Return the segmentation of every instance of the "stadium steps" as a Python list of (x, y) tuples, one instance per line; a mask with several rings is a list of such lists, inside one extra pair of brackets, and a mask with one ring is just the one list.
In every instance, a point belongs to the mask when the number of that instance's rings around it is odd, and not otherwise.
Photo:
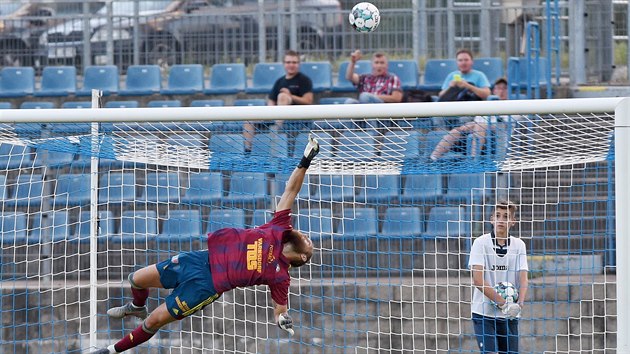
[[(292, 312), (299, 340), (320, 340), (330, 346), (333, 342), (341, 352), (352, 349), (371, 348), (413, 349), (426, 348), (427, 352), (445, 349), (476, 350), (470, 316), (470, 304), (471, 294), (470, 277), (450, 278), (415, 277), (411, 278), (386, 277), (368, 278), (369, 285), (357, 286), (357, 279), (340, 278), (333, 281), (315, 280), (294, 284), (290, 292), (293, 303), (301, 303)], [(612, 348), (614, 336), (608, 335), (602, 343), (603, 333), (616, 331), (616, 321), (602, 317), (615, 308), (615, 283), (602, 284), (603, 276), (593, 277), (592, 284), (576, 284), (572, 277), (561, 278), (553, 276), (548, 287), (544, 278), (534, 278), (530, 283), (530, 292), (521, 325), (521, 352), (576, 352), (593, 344), (596, 348)], [(222, 345), (225, 350), (244, 350), (243, 343), (232, 339), (252, 333), (266, 333), (270, 339), (283, 338), (272, 320), (269, 306), (251, 306), (270, 303), (266, 286), (238, 289), (227, 293), (218, 301), (204, 310), (214, 316), (193, 316), (180, 324), (182, 330), (194, 332), (194, 328), (213, 328), (215, 333), (209, 340)], [(54, 297), (42, 296), (40, 291), (27, 291), (17, 282), (14, 288), (2, 288), (3, 295), (12, 299), (0, 304), (5, 309), (13, 311), (12, 322), (25, 324), (38, 310), (52, 315), (39, 321), (59, 320), (68, 333), (79, 333), (79, 321), (65, 321), (65, 313), (76, 313), (81, 305), (80, 301), (66, 303), (63, 311), (48, 310), (59, 306)], [(109, 301), (99, 302), (98, 330), (109, 330), (117, 333), (136, 326), (137, 320), (109, 321), (104, 314), (107, 307), (120, 305), (129, 295), (127, 286), (118, 286), (117, 276), (111, 276), (112, 286), (98, 288), (99, 298), (109, 298)], [(35, 342), (42, 344), (37, 338), (45, 339), (51, 333), (16, 331), (6, 334), (5, 339), (12, 338), (12, 347), (7, 343), (0, 343), (0, 350), (9, 351)], [(180, 331), (163, 331), (161, 340), (175, 344), (180, 340)], [(79, 297), (80, 287), (64, 289), (67, 298), (85, 298), (85, 294)], [(314, 329), (313, 323), (326, 323), (325, 331)], [(249, 342), (249, 350), (254, 350), (256, 341)], [(557, 338), (548, 334), (558, 333)]]

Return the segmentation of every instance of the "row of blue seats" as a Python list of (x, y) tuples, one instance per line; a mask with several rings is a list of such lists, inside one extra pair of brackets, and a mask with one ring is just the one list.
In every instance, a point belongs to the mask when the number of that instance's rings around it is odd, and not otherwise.
[[(51, 101), (23, 101), (18, 108), (22, 109), (50, 109), (57, 108), (56, 104)], [(147, 103), (146, 108), (153, 108), (182, 107), (181, 100), (174, 99), (172, 100), (152, 100)], [(104, 108), (136, 108), (140, 107), (139, 101), (135, 100), (118, 100), (114, 101), (109, 101), (105, 103)], [(207, 99), (203, 100), (191, 100), (189, 107), (223, 107), (225, 103), (223, 99)], [(268, 102), (264, 99), (235, 99), (232, 106), (265, 106)], [(62, 103), (60, 108), (77, 109), (84, 109), (93, 107), (91, 101), (67, 101)], [(319, 104), (343, 104), (350, 97), (328, 97), (320, 99)], [(0, 109), (13, 109), (12, 102), (5, 101), (0, 103)]]
[[(229, 190), (224, 189), (224, 178), (220, 172), (204, 172), (190, 175), (185, 184), (177, 172), (164, 172), (148, 173), (144, 183), (138, 183), (133, 172), (111, 172), (100, 176), (99, 181), (98, 204), (113, 203), (133, 204), (138, 203), (176, 203), (180, 205), (198, 205), (209, 206), (215, 203), (247, 205), (270, 201), (272, 193), (281, 194), (288, 179), (289, 174), (277, 174), (270, 184), (266, 173), (235, 172), (226, 180)], [(298, 197), (306, 200), (367, 203), (408, 203), (421, 205), (441, 203), (450, 204), (484, 200), (491, 197), (494, 180), (481, 174), (448, 174), (446, 180), (439, 174), (401, 176), (397, 175), (370, 175), (358, 177), (347, 175), (315, 175), (308, 178)], [(43, 197), (49, 198), (54, 206), (60, 208), (89, 205), (91, 197), (90, 193), (91, 175), (86, 174), (61, 174), (50, 188), (49, 195), (44, 195), (44, 176), (40, 174), (20, 175), (15, 182), (8, 183), (5, 175), (0, 175), (0, 200), (5, 207), (25, 206), (36, 207), (41, 205)]]
[[(158, 65), (133, 65), (128, 68), (124, 79), (126, 87), (121, 89), (119, 72), (117, 66), (87, 66), (84, 70), (82, 87), (78, 89), (76, 68), (71, 66), (57, 66), (45, 67), (42, 73), (40, 89), (36, 90), (34, 69), (30, 67), (7, 67), (0, 69), (0, 98), (34, 96), (49, 97), (75, 95), (80, 96), (91, 96), (91, 89), (100, 89), (105, 95), (136, 96), (158, 94), (166, 95), (203, 94), (234, 94), (242, 92), (254, 94), (268, 93), (276, 80), (284, 74), (283, 63), (259, 63), (254, 66), (251, 84), (249, 87), (245, 64), (232, 63), (213, 65), (208, 88), (205, 84), (204, 69), (201, 64), (184, 64), (172, 66), (168, 74), (166, 87), (163, 87), (161, 69)], [(452, 59), (431, 59), (426, 62), (424, 73), (424, 80), (421, 84), (418, 65), (414, 60), (389, 60), (389, 70), (400, 77), (403, 89), (422, 89), (428, 91), (439, 91), (444, 80), (450, 72), (457, 70), (456, 60)], [(314, 92), (332, 91), (337, 92), (355, 92), (355, 87), (344, 77), (349, 61), (340, 64), (337, 80), (333, 83), (332, 65), (328, 62), (303, 62), (300, 70), (312, 79)], [(527, 84), (527, 75), (532, 66), (518, 64), (533, 62), (524, 58), (508, 60), (508, 82), (523, 87)], [(502, 58), (478, 58), (474, 63), (474, 68), (484, 72), (491, 83), (504, 75), (504, 67)], [(368, 59), (356, 62), (355, 70), (358, 74), (371, 72), (371, 63)], [(545, 82), (546, 58), (541, 58), (538, 68), (539, 77), (534, 82)]]
[[(334, 138), (324, 134), (314, 134), (319, 140), (322, 147), (319, 157), (323, 159), (335, 157), (343, 159), (363, 159), (376, 158), (383, 154), (395, 155), (402, 158), (412, 158), (427, 157), (442, 138), (448, 132), (437, 130), (424, 134), (417, 131), (392, 131), (385, 133), (382, 139), (383, 147), (379, 146), (379, 141), (376, 136), (368, 132), (350, 132)], [(71, 167), (80, 168), (90, 164), (90, 157), (86, 155), (75, 155), (71, 153), (56, 151), (47, 151), (46, 155), (40, 154), (38, 149), (34, 153), (27, 147), (3, 143), (0, 146), (0, 169), (6, 169), (47, 166), (52, 167)], [(208, 138), (200, 134), (180, 133), (182, 134), (171, 134), (168, 138), (160, 141), (165, 144), (198, 148), (204, 150), (208, 149), (214, 153), (224, 154), (241, 159), (246, 157), (244, 148), (245, 140), (241, 133), (213, 134)], [(299, 158), (302, 153), (301, 147), (305, 146), (308, 140), (309, 133), (303, 132), (290, 139), (283, 133), (264, 133), (256, 134), (252, 141), (252, 157), (269, 156), (275, 158)], [(78, 129), (74, 127), (60, 126), (51, 128), (53, 133), (62, 132), (56, 129)], [(233, 129), (242, 130), (242, 123), (236, 123)], [(156, 137), (150, 136), (136, 138), (150, 140)], [(110, 160), (104, 159), (101, 164), (110, 164)], [(86, 133), (89, 126), (85, 126)], [(126, 124), (121, 129), (127, 128)]]
[[(348, 208), (344, 210), (342, 220), (337, 222), (339, 218), (333, 218), (330, 209), (312, 210), (309, 215), (301, 214), (295, 215), (294, 228), (309, 233), (315, 240), (317, 236), (352, 237), (373, 237), (379, 235), (390, 237), (455, 237), (467, 235), (470, 230), (469, 215), (464, 207), (433, 206), (426, 221), (421, 208), (415, 207), (389, 207), (385, 212), (383, 220), (379, 223), (376, 208)], [(160, 222), (156, 211), (126, 211), (121, 214), (120, 229), (116, 229), (115, 219), (111, 211), (98, 211), (98, 223), (99, 237), (104, 236), (117, 241), (127, 242), (142, 241), (198, 240), (200, 236), (225, 227), (243, 228), (261, 225), (272, 219), (271, 211), (264, 210), (253, 210), (250, 224), (246, 224), (246, 212), (241, 209), (216, 209), (211, 211), (204, 228), (200, 210), (170, 210), (166, 219)], [(0, 236), (3, 247), (12, 245), (41, 243), (44, 234), (53, 242), (66, 241), (88, 241), (90, 233), (90, 211), (84, 211), (80, 213), (78, 222), (72, 222), (68, 211), (53, 211), (48, 221), (44, 221), (41, 213), (36, 214), (29, 228), (28, 214), (21, 212), (10, 212), (0, 213), (0, 219), (3, 226)]]

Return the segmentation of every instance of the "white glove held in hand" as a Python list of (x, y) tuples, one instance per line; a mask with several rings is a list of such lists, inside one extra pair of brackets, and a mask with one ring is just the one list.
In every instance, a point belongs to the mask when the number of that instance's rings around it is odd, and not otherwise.
[(318, 154), (319, 150), (319, 146), (318, 141), (309, 134), (309, 140), (305, 148), (303, 157), (302, 157), (301, 161), (298, 165), (299, 168), (308, 168), (313, 158)]
[(521, 311), (521, 306), (517, 303), (515, 303), (510, 300), (506, 301), (503, 305), (499, 305), (497, 306), (501, 311), (504, 314), (509, 318), (517, 318)]
[(278, 320), (278, 326), (283, 330), (287, 332), (292, 336), (294, 333), (293, 326), (293, 322), (291, 318), (288, 314), (289, 313), (284, 313), (279, 315)]

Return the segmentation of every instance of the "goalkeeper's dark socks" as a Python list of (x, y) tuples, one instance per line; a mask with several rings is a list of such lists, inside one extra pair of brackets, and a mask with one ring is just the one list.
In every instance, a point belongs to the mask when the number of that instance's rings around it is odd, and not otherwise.
[(136, 284), (134, 280), (134, 273), (130, 273), (128, 277), (131, 287), (133, 298), (132, 304), (135, 306), (140, 308), (146, 306), (146, 300), (149, 295), (149, 290), (141, 287)]
[(132, 285), (131, 289), (133, 297), (133, 299), (132, 304), (136, 307), (140, 308), (145, 306), (146, 304), (146, 299), (148, 298), (149, 294), (149, 290), (147, 289), (142, 289), (134, 288)]
[(114, 345), (115, 350), (119, 353), (137, 346), (149, 340), (157, 332), (147, 329), (143, 321), (143, 324), (135, 329)]

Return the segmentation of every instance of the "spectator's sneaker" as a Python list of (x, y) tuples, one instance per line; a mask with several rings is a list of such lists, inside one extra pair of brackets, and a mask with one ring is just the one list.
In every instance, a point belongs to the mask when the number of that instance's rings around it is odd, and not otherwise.
[(141, 307), (137, 307), (130, 302), (120, 307), (115, 307), (108, 310), (107, 313), (110, 317), (115, 318), (123, 318), (129, 315), (137, 317), (141, 319), (145, 319), (148, 315), (147, 307), (145, 306)]

